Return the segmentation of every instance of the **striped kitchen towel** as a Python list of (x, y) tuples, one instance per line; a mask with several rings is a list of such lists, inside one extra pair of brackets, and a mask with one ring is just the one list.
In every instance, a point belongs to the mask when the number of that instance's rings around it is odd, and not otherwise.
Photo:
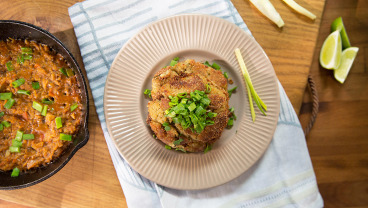
[(107, 130), (103, 110), (103, 96), (106, 77), (110, 67), (116, 55), (125, 42), (147, 24), (162, 18), (183, 13), (199, 13), (212, 15), (222, 18), (235, 24), (250, 34), (250, 32), (230, 0), (101, 0), (89, 0), (76, 4), (68, 9), (73, 24), (95, 103), (96, 108), (104, 134), (115, 168), (129, 207), (244, 207), (323, 207), (323, 201), (318, 190), (315, 176), (307, 148), (304, 135), (297, 117), (281, 85), (279, 85), (281, 101), (279, 120), (272, 142), (262, 158), (249, 170), (237, 178), (223, 185), (210, 189), (195, 191), (185, 191), (166, 188), (146, 179), (133, 170), (123, 159), (115, 148)]

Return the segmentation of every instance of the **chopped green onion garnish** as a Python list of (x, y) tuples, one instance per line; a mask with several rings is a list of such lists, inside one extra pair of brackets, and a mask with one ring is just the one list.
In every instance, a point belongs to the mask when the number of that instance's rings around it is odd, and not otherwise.
[(192, 103), (188, 106), (189, 111), (193, 111), (196, 107), (196, 104), (194, 102)]
[(231, 107), (229, 110), (231, 114), (229, 115), (231, 115), (230, 118), (234, 120), (238, 119), (237, 118), (234, 112), (235, 111), (234, 107)]
[(71, 68), (67, 68), (66, 71), (67, 76), (69, 77), (74, 76), (74, 72)]
[(24, 60), (31, 60), (32, 59), (32, 55), (23, 55)]
[(78, 106), (78, 104), (77, 103), (73, 103), (75, 104), (71, 105), (70, 109), (72, 113)]
[(13, 153), (16, 152), (20, 152), (20, 147), (10, 146), (9, 149), (9, 151)]
[(14, 69), (14, 68), (11, 61), (8, 61), (6, 64), (7, 70), (9, 71), (13, 71)]
[(172, 61), (171, 59), (170, 66), (173, 66), (177, 64), (179, 60), (179, 57), (174, 58)]
[(183, 98), (181, 99), (181, 103), (186, 104), (188, 100), (189, 99)]
[(39, 82), (32, 82), (32, 85), (33, 89), (38, 90), (40, 87)]
[(212, 65), (207, 61), (204, 63), (203, 64), (212, 68), (216, 70), (220, 70), (221, 68), (219, 65), (214, 62), (213, 63)]
[(18, 177), (20, 172), (20, 171), (17, 167), (15, 168), (14, 168), (11, 174), (11, 177)]
[(212, 119), (213, 118), (217, 116), (217, 113), (210, 112), (206, 115), (208, 115), (208, 117)]
[(24, 84), (25, 83), (25, 79), (21, 78), (13, 82), (12, 83), (13, 87), (17, 88), (18, 87)]
[(170, 147), (172, 146), (167, 145), (165, 145), (165, 148), (169, 150), (173, 149)]
[(8, 93), (0, 93), (0, 100), (7, 100), (11, 98), (12, 98), (12, 93), (10, 92)]
[(173, 144), (176, 145), (180, 145), (180, 143), (184, 140), (180, 138), (179, 139), (174, 141)]
[(195, 101), (197, 101), (201, 100), (201, 99), (205, 93), (202, 91), (195, 90), (195, 91), (190, 93), (191, 98)]
[(202, 63), (207, 66), (212, 67), (207, 60), (205, 63)]
[(173, 60), (170, 62), (170, 66), (175, 66), (178, 62)]
[(22, 145), (22, 141), (18, 141), (14, 139), (12, 141), (12, 146), (17, 147), (21, 147)]
[(179, 100), (179, 97), (176, 96), (171, 98), (171, 102), (173, 105), (177, 105)]
[(4, 106), (5, 108), (9, 109), (15, 104), (15, 100), (11, 98), (9, 99), (8, 100)]
[(25, 47), (21, 47), (21, 50), (22, 54), (32, 54), (33, 52), (31, 48)]
[(182, 148), (177, 148), (174, 150), (179, 151), (181, 151), (185, 153), (187, 152)]
[(0, 124), (0, 131), (3, 131), (4, 127), (3, 124)]
[(46, 104), (45, 107), (44, 105), (41, 113), (42, 116), (46, 116), (47, 115), (47, 111), (48, 107)]
[(176, 116), (176, 115), (175, 111), (171, 111), (173, 112), (169, 112), (167, 115), (167, 116), (172, 118)]
[(185, 93), (178, 93), (177, 96), (179, 98), (183, 98), (187, 96), (187, 95), (186, 91)]
[(4, 121), (1, 122), (1, 124), (5, 126), (7, 128), (11, 126), (11, 122), (10, 124), (9, 122), (4, 120)]
[(43, 106), (39, 103), (35, 101), (33, 101), (33, 103), (32, 107), (37, 110), (37, 111), (42, 112)]
[(171, 129), (168, 122), (166, 122), (161, 125), (163, 125), (165, 130), (168, 131)]
[(43, 98), (42, 101), (43, 104), (53, 104), (53, 101), (48, 98)]
[(200, 101), (200, 103), (204, 105), (204, 107), (207, 107), (210, 103), (211, 102), (209, 98), (204, 97), (204, 99), (203, 97)]
[(63, 75), (68, 76), (65, 69), (64, 68), (60, 68), (59, 70)]
[(229, 118), (227, 125), (228, 128), (231, 128), (233, 125), (234, 120), (231, 116), (231, 118)]
[(214, 123), (214, 121), (210, 120), (206, 120), (206, 124), (209, 125), (213, 125)]
[(24, 90), (18, 90), (17, 93), (18, 94), (30, 95), (31, 94), (30, 91)]
[(24, 63), (24, 59), (23, 55), (19, 55), (17, 58), (17, 63), (22, 64)]
[(228, 75), (227, 72), (223, 72), (225, 73), (223, 74), (226, 79), (228, 79)]
[(5, 113), (4, 112), (0, 112), (0, 117), (4, 116)]
[(177, 117), (174, 117), (172, 118), (174, 123), (176, 123), (180, 124), (181, 123), (181, 119)]
[(61, 133), (60, 134), (60, 140), (69, 141), (71, 141), (72, 140), (72, 136), (70, 135), (65, 134)]
[(205, 147), (204, 153), (206, 153), (212, 149), (212, 145), (208, 144), (207, 143), (206, 149)]
[(206, 112), (206, 110), (201, 106), (199, 106), (196, 108), (195, 115), (200, 116), (205, 114)]
[(199, 133), (203, 131), (204, 129), (204, 125), (200, 123), (199, 123), (195, 125), (194, 124), (194, 128), (197, 133)]
[(145, 89), (144, 94), (149, 96), (151, 99), (151, 90), (147, 89)]
[[(215, 123), (211, 119), (217, 115), (217, 114), (210, 111), (206, 109), (210, 104), (211, 100), (207, 96), (205, 91), (194, 90), (196, 91), (190, 93), (190, 98), (182, 96), (184, 94), (178, 94), (178, 96), (169, 96), (171, 102), (169, 102), (170, 108), (165, 111), (165, 116), (172, 118), (172, 122), (176, 124), (180, 124), (185, 130), (190, 127), (192, 131), (197, 133), (201, 133), (207, 125), (211, 125)], [(167, 122), (162, 125), (165, 127), (170, 125)]]
[(238, 88), (237, 87), (236, 85), (235, 87), (229, 90), (228, 91), (229, 96), (230, 98), (233, 92), (234, 91)]
[(218, 64), (214, 63), (212, 64), (212, 68), (217, 69), (215, 70), (220, 70), (221, 68)]
[(35, 138), (34, 135), (35, 134), (23, 134), (23, 138), (22, 136), (23, 140), (33, 140)]
[(18, 141), (22, 141), (23, 136), (23, 132), (18, 130), (16, 134), (15, 140)]
[(211, 92), (211, 87), (209, 83), (206, 84), (206, 89), (205, 93), (207, 93), (207, 94)]
[(56, 128), (58, 129), (62, 127), (62, 121), (61, 117), (56, 117), (55, 121), (56, 123)]

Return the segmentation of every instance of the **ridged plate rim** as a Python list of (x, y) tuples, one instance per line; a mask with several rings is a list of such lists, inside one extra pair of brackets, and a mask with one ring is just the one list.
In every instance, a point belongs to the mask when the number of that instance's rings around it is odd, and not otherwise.
[[(200, 14), (183, 14), (162, 19), (148, 25), (130, 39), (119, 51), (112, 64), (106, 80), (104, 96), (104, 110), (107, 128), (114, 145), (120, 154), (133, 169), (143, 176), (150, 180), (166, 187), (184, 190), (194, 190), (210, 188), (226, 183), (237, 177), (249, 169), (264, 154), (270, 143), (277, 125), (280, 103), (280, 98), (277, 78), (271, 63), (260, 45), (249, 35), (243, 30), (228, 21), (213, 16)], [(213, 150), (205, 154), (201, 153), (184, 153), (166, 150), (163, 144), (152, 137), (152, 133), (145, 122), (141, 108), (145, 103), (142, 92), (157, 69), (157, 64), (171, 57), (182, 54), (195, 53), (212, 54), (229, 66), (235, 80), (243, 80), (240, 69), (233, 52), (236, 47), (240, 48), (252, 79), (255, 88), (268, 107), (267, 116), (262, 116), (256, 108), (257, 116), (256, 123), (251, 121), (250, 110), (245, 87), (244, 81), (238, 84), (238, 98), (231, 98), (238, 107), (237, 111), (238, 117), (232, 130), (224, 134), (227, 138), (221, 138), (224, 142), (215, 143)]]

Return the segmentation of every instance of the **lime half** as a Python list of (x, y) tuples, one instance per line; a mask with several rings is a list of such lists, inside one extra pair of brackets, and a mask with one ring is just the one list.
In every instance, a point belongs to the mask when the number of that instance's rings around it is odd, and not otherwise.
[(335, 31), (328, 36), (324, 42), (321, 49), (320, 56), (320, 63), (323, 68), (330, 69), (336, 69), (339, 67), (341, 60), (342, 46), (341, 39), (339, 31)]
[(331, 25), (331, 32), (333, 32), (337, 30), (341, 32), (340, 33), (342, 39), (342, 43), (343, 49), (351, 47), (351, 45), (349, 39), (347, 35), (346, 30), (343, 23), (342, 17), (339, 17), (335, 19)]
[(335, 70), (334, 71), (334, 75), (335, 79), (341, 83), (344, 83), (345, 79), (346, 79), (349, 72), (351, 68), (356, 56), (359, 49), (360, 48), (355, 47), (351, 47), (346, 49), (342, 52), (341, 61), (341, 63), (339, 67)]

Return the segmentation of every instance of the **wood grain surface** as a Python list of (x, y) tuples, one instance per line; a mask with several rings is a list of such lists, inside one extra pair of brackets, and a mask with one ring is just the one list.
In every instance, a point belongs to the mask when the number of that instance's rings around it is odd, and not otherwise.
[(234, 0), (232, 1), (248, 26), (254, 37), (263, 48), (270, 59), (276, 72), (277, 76), (284, 88), (295, 110), (298, 115), (301, 105), (303, 96), (312, 59), (320, 22), (320, 18), (323, 10), (325, 1), (315, 0), (297, 0), (298, 3), (316, 15), (317, 18), (314, 22), (291, 9), (281, 0), (271, 2), (280, 14), (285, 22), (285, 26), (280, 29), (276, 25), (266, 18), (247, 0)]
[[(0, 191), (0, 207), (127, 207), (125, 198), (119, 183), (107, 148), (96, 112), (91, 93), (90, 96), (90, 116), (89, 121), (90, 139), (86, 146), (79, 150), (73, 158), (62, 170), (42, 183), (24, 189), (9, 191)], [(322, 13), (325, 0), (298, 0), (299, 3), (317, 15), (317, 19), (312, 21), (294, 12), (281, 1), (273, 1), (274, 5), (285, 21), (285, 27), (281, 29), (278, 28), (246, 0), (234, 0), (232, 1), (254, 36), (269, 57), (275, 69), (277, 75), (292, 103), (296, 112), (299, 112), (317, 38)], [(79, 0), (2, 0), (0, 4), (3, 9), (0, 15), (0, 19), (8, 19), (24, 21), (41, 27), (54, 34), (64, 42), (83, 68), (83, 64), (67, 9)]]
[[(331, 207), (368, 207), (368, 1), (358, 0), (327, 0), (311, 68), (311, 74), (316, 83), (320, 104), (319, 112), (315, 124), (307, 138), (307, 142), (312, 161), (317, 178), (319, 189), (324, 200), (326, 208)], [(345, 83), (341, 84), (334, 79), (333, 72), (320, 67), (318, 59), (323, 42), (330, 32), (330, 26), (333, 20), (341, 15), (342, 17), (352, 46), (359, 47), (359, 51)], [(306, 91), (299, 118), (303, 126), (306, 126), (310, 116), (311, 108), (310, 92)]]

